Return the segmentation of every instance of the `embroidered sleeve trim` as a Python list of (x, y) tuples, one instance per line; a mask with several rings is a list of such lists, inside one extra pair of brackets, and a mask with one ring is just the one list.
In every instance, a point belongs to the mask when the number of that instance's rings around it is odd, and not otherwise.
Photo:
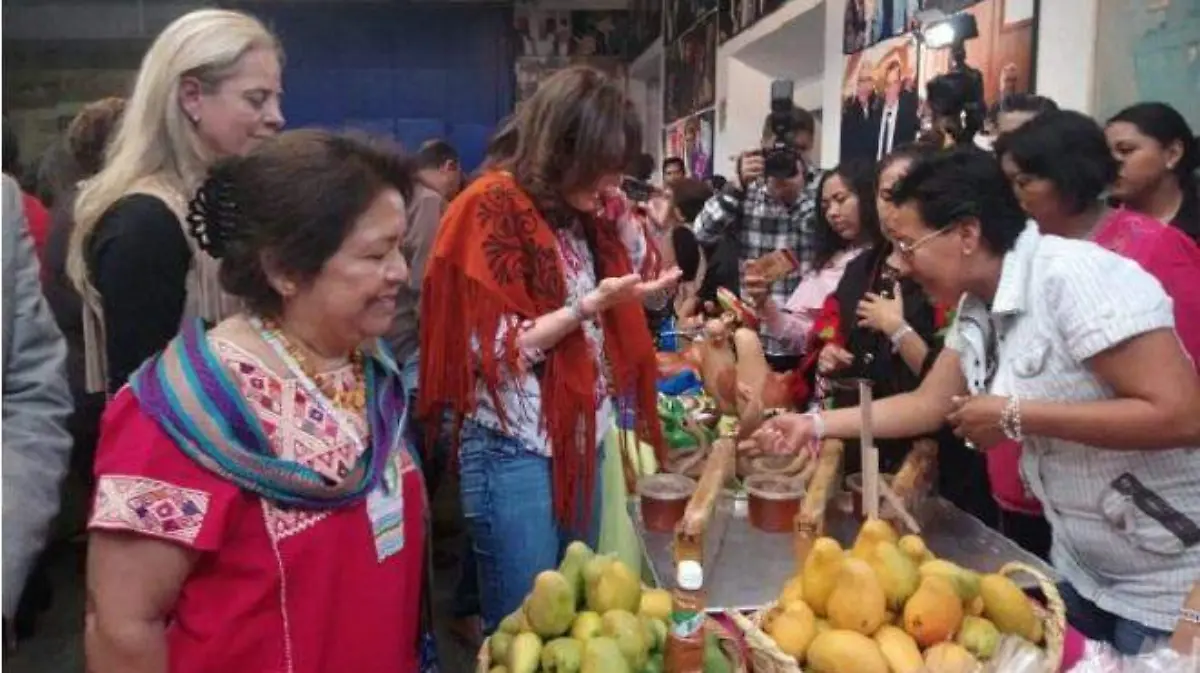
[(167, 482), (143, 477), (118, 475), (105, 475), (98, 479), (94, 510), (88, 528), (130, 531), (193, 545), (199, 535), (211, 501), (210, 492), (184, 488)]

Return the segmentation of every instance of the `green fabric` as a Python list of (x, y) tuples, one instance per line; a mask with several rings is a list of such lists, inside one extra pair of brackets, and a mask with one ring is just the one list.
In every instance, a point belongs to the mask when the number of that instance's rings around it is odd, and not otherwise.
[(606, 434), (604, 444), (605, 458), (603, 463), (601, 517), (601, 525), (597, 551), (602, 554), (612, 553), (638, 576), (642, 574), (643, 557), (640, 542), (628, 508), (621, 450), (621, 434), (614, 425)]

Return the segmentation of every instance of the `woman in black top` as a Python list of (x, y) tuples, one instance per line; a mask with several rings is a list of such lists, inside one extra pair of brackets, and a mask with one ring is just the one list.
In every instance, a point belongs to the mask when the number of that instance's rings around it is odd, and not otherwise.
[(182, 222), (188, 201), (215, 158), (246, 153), (261, 140), (275, 134), (284, 123), (280, 111), (280, 56), (278, 42), (260, 22), (245, 14), (224, 10), (198, 10), (176, 20), (162, 32), (148, 50), (120, 126), (108, 152), (106, 167), (83, 186), (75, 205), (75, 225), (66, 269), (83, 297), (88, 390), (115, 392), (145, 359), (163, 347), (187, 318), (217, 321), (236, 306), (220, 293), (214, 260), (190, 243)]
[[(817, 394), (836, 407), (858, 405), (857, 385), (846, 385), (858, 377), (871, 380), (873, 398), (878, 399), (917, 389), (926, 371), (942, 348), (942, 331), (948, 324), (947, 308), (933, 306), (918, 285), (909, 279), (898, 280), (887, 259), (896, 253), (892, 245), (882, 245), (861, 254), (847, 268), (814, 331), (825, 342), (806, 374), (813, 378)], [(938, 491), (942, 496), (990, 525), (996, 525), (999, 516), (988, 488), (986, 465), (981, 454), (968, 450), (945, 426), (932, 438), (938, 442)], [(885, 228), (893, 210), (890, 192), (915, 162), (931, 152), (927, 149), (911, 146), (892, 153), (879, 164), (877, 202), (880, 219)], [(877, 440), (881, 472), (896, 473), (912, 445), (912, 440)], [(861, 455), (857, 443), (846, 443), (844, 470), (848, 474), (861, 471)]]

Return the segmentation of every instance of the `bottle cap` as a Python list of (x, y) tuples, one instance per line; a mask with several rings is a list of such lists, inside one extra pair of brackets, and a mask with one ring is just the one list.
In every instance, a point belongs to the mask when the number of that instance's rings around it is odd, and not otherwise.
[(689, 591), (696, 591), (701, 589), (703, 585), (703, 571), (702, 566), (698, 562), (691, 560), (685, 560), (680, 562), (677, 568), (677, 574), (676, 581), (678, 588)]

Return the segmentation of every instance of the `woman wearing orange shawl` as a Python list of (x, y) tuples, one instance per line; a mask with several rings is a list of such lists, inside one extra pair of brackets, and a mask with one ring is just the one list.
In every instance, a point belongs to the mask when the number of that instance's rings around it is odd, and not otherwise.
[(483, 627), (489, 634), (503, 617), (519, 607), (538, 572), (556, 567), (565, 544), (574, 538), (594, 542), (598, 511), (599, 442), (614, 418), (614, 397), (628, 401), (640, 436), (661, 448), (662, 444), (656, 411), (656, 361), (653, 342), (642, 311), (641, 298), (675, 283), (677, 271), (648, 282), (636, 273), (646, 249), (644, 233), (626, 217), (616, 222), (604, 215), (626, 164), (641, 148), (640, 125), (622, 90), (598, 70), (572, 67), (548, 78), (522, 107), (513, 123), (517, 146), (455, 199), (444, 217), (422, 290), (422, 363), (419, 414), (426, 419), (451, 418), (458, 450), (462, 504), (478, 559)]

